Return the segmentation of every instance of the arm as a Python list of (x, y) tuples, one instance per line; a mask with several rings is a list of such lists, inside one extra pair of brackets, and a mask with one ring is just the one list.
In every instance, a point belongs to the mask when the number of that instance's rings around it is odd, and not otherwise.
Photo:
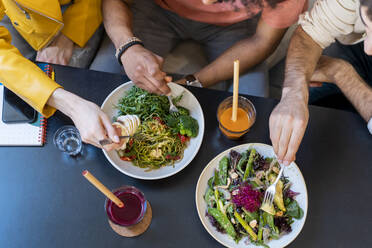
[(99, 141), (108, 137), (116, 143), (111, 144), (104, 147), (107, 150), (111, 150), (121, 146), (118, 144), (120, 141), (116, 132), (112, 125), (110, 120), (107, 116), (97, 105), (63, 89), (56, 89), (48, 100), (47, 104), (59, 110), (66, 115), (70, 117), (79, 131), (83, 141), (98, 147), (101, 147)]
[(335, 83), (341, 90), (354, 106), (356, 109), (367, 122), (372, 118), (372, 88), (368, 86), (350, 64), (347, 64), (340, 69), (340, 73), (336, 74), (335, 79)]
[[(286, 67), (285, 76), (281, 101), (272, 112), (269, 122), (270, 130), (270, 137), (275, 151), (280, 161), (284, 161), (284, 164), (288, 164), (293, 161), (302, 139), (307, 125), (309, 116), (307, 107), (308, 99), (308, 84), (323, 49), (335, 41), (335, 37), (340, 37), (352, 33), (354, 29), (354, 22), (358, 15), (358, 1), (350, 2), (349, 0), (329, 1), (317, 0), (311, 11), (304, 13), (300, 18), (299, 22), (301, 26), (298, 27), (292, 39), (288, 52)], [(348, 21), (339, 21), (348, 19)]]
[[(170, 90), (164, 79), (166, 75), (161, 69), (163, 62), (163, 58), (153, 53), (140, 45), (133, 45), (125, 51), (121, 57), (121, 61), (125, 71), (129, 78), (138, 86), (148, 91), (160, 94), (168, 94)], [(112, 41), (116, 49), (117, 49), (126, 42), (129, 38), (134, 36), (132, 28), (131, 12), (127, 4), (120, 0), (103, 0), (103, 7), (102, 5), (104, 24), (105, 28), (108, 35)]]
[(302, 139), (307, 125), (309, 116), (308, 111), (308, 83), (315, 69), (318, 60), (321, 54), (322, 49), (318, 44), (314, 42), (310, 36), (305, 33), (301, 27), (298, 27), (291, 40), (288, 51), (286, 63), (285, 78), (281, 101), (275, 108), (272, 113), (269, 120), (270, 136), (274, 150), (277, 155), (279, 160), (285, 164), (288, 164), (293, 161)]
[(100, 25), (102, 21), (101, 8), (100, 9), (101, 1), (99, 0), (77, 0), (67, 8), (63, 15), (64, 26), (60, 34), (46, 47), (38, 51), (36, 59), (37, 61), (64, 65), (68, 65), (74, 50), (74, 44), (84, 47), (85, 45)]
[(363, 80), (355, 70), (352, 65), (345, 61), (341, 59), (332, 58), (327, 56), (321, 56), (320, 60), (314, 73), (311, 79), (312, 81), (323, 82), (328, 82), (336, 84), (353, 105), (363, 118), (365, 120), (368, 122), (372, 117), (372, 88), (366, 84)]
[(232, 77), (233, 73), (233, 61), (238, 58), (240, 61), (240, 71), (244, 72), (258, 64), (264, 61), (267, 57), (273, 53), (280, 42), (287, 29), (279, 29), (273, 28), (268, 25), (260, 18), (256, 32), (253, 36), (238, 42), (226, 51), (214, 61), (195, 74), (195, 75), (202, 83), (205, 88), (222, 80), (226, 80)]
[[(119, 142), (115, 132), (108, 119), (98, 106), (62, 89), (57, 83), (52, 80), (39, 68), (35, 64), (23, 57), (17, 49), (10, 44), (11, 38), (9, 33), (4, 27), (0, 27), (0, 66), (1, 64), (0, 77), (1, 81), (5, 86), (18, 95), (39, 112), (45, 116), (50, 117), (58, 109), (67, 115), (72, 119), (79, 130), (84, 141), (98, 146), (97, 140), (108, 135), (114, 141)], [(105, 149), (114, 149), (116, 144), (112, 146), (105, 147)]]
[(0, 26), (0, 66), (1, 64), (0, 76), (1, 82), (9, 89), (14, 92), (44, 116), (49, 117), (55, 112), (55, 109), (46, 104), (48, 99), (56, 89), (61, 87), (47, 76), (44, 72), (33, 63), (22, 56), (18, 49), (11, 45), (11, 37), (9, 32), (5, 28)]

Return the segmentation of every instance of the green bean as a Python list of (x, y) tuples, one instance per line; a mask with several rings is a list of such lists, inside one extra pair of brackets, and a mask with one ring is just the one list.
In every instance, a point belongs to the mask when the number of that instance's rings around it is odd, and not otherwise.
[(262, 214), (259, 216), (259, 222), (258, 237), (258, 241), (261, 241), (263, 237), (263, 230), (264, 222)]
[(216, 220), (227, 233), (229, 235), (234, 239), (236, 238), (236, 232), (233, 226), (225, 214), (224, 214), (219, 210), (215, 208), (208, 208), (208, 213), (216, 219)]
[(257, 235), (244, 219), (243, 219), (239, 213), (235, 211), (234, 214), (235, 217), (238, 221), (248, 233), (251, 237), (253, 241), (256, 241), (257, 239)]
[(220, 161), (219, 164), (219, 176), (220, 182), (224, 185), (228, 184), (227, 183), (228, 170), (229, 160), (225, 155)]
[(253, 169), (253, 163), (254, 157), (256, 153), (256, 150), (254, 149), (252, 149), (250, 153), (249, 160), (248, 158), (248, 163), (244, 174), (243, 181), (244, 181), (249, 177), (250, 173)]

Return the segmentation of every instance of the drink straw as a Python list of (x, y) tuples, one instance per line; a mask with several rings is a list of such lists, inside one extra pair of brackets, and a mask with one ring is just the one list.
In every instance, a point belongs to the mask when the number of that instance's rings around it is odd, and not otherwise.
[(116, 196), (106, 187), (87, 170), (84, 170), (82, 173), (83, 176), (91, 183), (100, 191), (109, 199), (113, 202), (120, 208), (124, 207), (124, 203)]
[(235, 60), (234, 63), (234, 68), (233, 87), (233, 101), (232, 112), (232, 116), (231, 120), (235, 122), (237, 119), (238, 98), (239, 80), (239, 60)]

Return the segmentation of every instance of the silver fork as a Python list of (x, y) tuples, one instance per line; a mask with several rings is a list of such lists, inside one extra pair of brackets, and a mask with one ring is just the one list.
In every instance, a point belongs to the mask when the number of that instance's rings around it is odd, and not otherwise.
[(167, 95), (170, 105), (170, 107), (169, 112), (172, 113), (177, 113), (179, 112), (178, 108), (174, 105), (171, 97), (171, 94)]
[[(132, 136), (119, 136), (119, 138), (120, 140), (126, 138), (132, 138), (140, 140), (144, 139), (143, 138), (139, 133), (137, 133)], [(114, 143), (111, 139), (107, 138), (107, 139), (100, 140), (99, 142), (101, 146), (103, 146)]]
[(271, 205), (273, 203), (274, 197), (276, 193), (276, 186), (278, 182), (281, 177), (285, 166), (279, 163), (281, 167), (281, 168), (277, 177), (273, 184), (272, 184), (266, 189), (262, 205), (265, 204)]

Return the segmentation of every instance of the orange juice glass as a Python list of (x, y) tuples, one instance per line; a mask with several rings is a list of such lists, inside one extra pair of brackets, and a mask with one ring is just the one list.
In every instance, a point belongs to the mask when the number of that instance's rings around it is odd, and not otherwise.
[(232, 139), (237, 139), (239, 138), (249, 131), (250, 127), (254, 124), (256, 117), (256, 111), (254, 106), (251, 101), (244, 97), (240, 96), (238, 98), (238, 104), (237, 119), (235, 122), (231, 120), (232, 112), (233, 97), (231, 96), (222, 101), (218, 107), (217, 114), (217, 118), (219, 123), (219, 127), (221, 131), (227, 138)]

